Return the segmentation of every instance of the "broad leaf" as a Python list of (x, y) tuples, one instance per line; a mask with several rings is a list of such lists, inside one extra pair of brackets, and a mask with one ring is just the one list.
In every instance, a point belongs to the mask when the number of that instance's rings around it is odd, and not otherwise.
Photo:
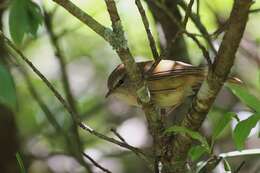
[(197, 161), (203, 154), (207, 153), (207, 150), (205, 149), (206, 148), (199, 145), (192, 147), (189, 151), (189, 153), (188, 153), (192, 161)]
[(12, 0), (11, 2), (9, 16), (9, 28), (11, 36), (15, 43), (20, 44), (22, 43), (25, 34), (31, 34), (35, 37), (37, 30), (43, 19), (39, 6), (30, 0)]
[(169, 127), (166, 131), (166, 133), (184, 133), (191, 137), (192, 138), (199, 141), (205, 149), (209, 152), (210, 150), (209, 144), (208, 143), (205, 137), (204, 137), (199, 133), (191, 130), (184, 127), (178, 126), (171, 126), (173, 127)]
[(0, 63), (0, 103), (5, 105), (13, 110), (15, 110), (16, 106), (16, 95), (15, 88), (12, 76), (11, 75), (7, 69), (2, 65)]
[(236, 113), (232, 112), (227, 112), (229, 113), (224, 114), (222, 118), (221, 116), (221, 118), (217, 124), (214, 130), (213, 129), (212, 141), (214, 142), (215, 140), (224, 129), (229, 123), (232, 119), (234, 117), (236, 117)]
[(260, 100), (258, 99), (247, 91), (245, 88), (235, 85), (229, 85), (229, 87), (234, 94), (243, 102), (251, 108), (257, 112), (259, 112), (260, 114)]
[(244, 147), (245, 140), (246, 140), (250, 133), (252, 129), (253, 128), (255, 127), (257, 123), (260, 119), (260, 113), (255, 113), (257, 114), (254, 114), (248, 118), (244, 120), (239, 122), (235, 128), (234, 132), (233, 133), (233, 137), (236, 147), (238, 150), (242, 150)]

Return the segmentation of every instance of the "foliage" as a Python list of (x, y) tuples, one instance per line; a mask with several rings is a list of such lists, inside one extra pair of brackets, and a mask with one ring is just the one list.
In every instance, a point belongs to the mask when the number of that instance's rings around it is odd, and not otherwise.
[(181, 126), (171, 126), (173, 127), (169, 127), (166, 131), (166, 133), (183, 133), (200, 142), (202, 147), (208, 152), (210, 152), (210, 147), (205, 137), (204, 137), (199, 133), (186, 128)]
[(17, 106), (17, 101), (15, 88), (13, 79), (10, 73), (6, 68), (6, 67), (1, 64), (0, 65), (0, 99), (0, 103), (5, 105), (12, 109), (11, 110), (15, 111)]
[(9, 27), (11, 36), (15, 43), (20, 44), (21, 44), (25, 35), (26, 34), (30, 34), (34, 36), (35, 37), (37, 33), (37, 31), (39, 27), (42, 22), (43, 18), (40, 7), (34, 2), (30, 0), (11, 0), (10, 10), (9, 15)]
[(231, 85), (229, 86), (232, 91), (240, 100), (251, 108), (256, 112), (256, 113), (252, 115), (247, 119), (239, 122), (234, 130), (233, 135), (234, 140), (237, 148), (238, 149), (240, 150), (244, 148), (244, 145), (245, 141), (249, 135), (251, 130), (253, 129), (260, 120), (260, 109), (259, 104), (260, 106), (260, 100), (258, 99), (254, 96), (249, 93), (245, 88), (234, 85)]

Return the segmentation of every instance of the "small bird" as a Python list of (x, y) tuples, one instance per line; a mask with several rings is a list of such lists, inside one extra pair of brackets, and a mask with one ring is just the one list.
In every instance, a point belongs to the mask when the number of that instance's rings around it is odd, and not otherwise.
[[(190, 64), (184, 63), (179, 61), (167, 60), (162, 60), (154, 67), (154, 61), (138, 62), (137, 64), (141, 71), (143, 76), (148, 75), (146, 79), (149, 91), (150, 91), (152, 104), (153, 103), (162, 108), (172, 107), (176, 107), (182, 103), (185, 99), (187, 97), (194, 95), (196, 90), (198, 90), (207, 74), (208, 68), (206, 67), (197, 67)], [(125, 101), (129, 104), (132, 105), (138, 106), (138, 101), (134, 86), (132, 84), (129, 77), (126, 72), (124, 64), (119, 64), (113, 71), (110, 75), (108, 79), (107, 86), (109, 90), (105, 97), (112, 95)], [(236, 83), (242, 83), (239, 79), (230, 77), (227, 82)]]

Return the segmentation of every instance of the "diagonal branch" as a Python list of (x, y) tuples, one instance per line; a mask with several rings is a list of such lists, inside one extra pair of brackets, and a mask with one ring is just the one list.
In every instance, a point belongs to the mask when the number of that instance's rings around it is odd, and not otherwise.
[(105, 168), (98, 163), (91, 157), (87, 154), (83, 152), (84, 153), (82, 153), (84, 157), (88, 159), (91, 163), (101, 170), (106, 173), (113, 173), (111, 171)]
[[(153, 138), (153, 150), (156, 156), (155, 161), (160, 156), (162, 151), (163, 145), (162, 133), (164, 129), (164, 125), (162, 121), (162, 117), (160, 116), (159, 109), (154, 105), (151, 102), (149, 90), (147, 85), (143, 78), (142, 74), (140, 70), (137, 66), (128, 47), (127, 42), (125, 38), (124, 33), (119, 15), (117, 9), (116, 5), (114, 0), (105, 0), (112, 24), (113, 31), (115, 36), (114, 38), (115, 40), (113, 46), (121, 60), (124, 64), (127, 72), (135, 88), (137, 96), (140, 101), (148, 123), (148, 127)], [(158, 163), (156, 162), (155, 171), (158, 167)]]
[[(207, 42), (211, 49), (214, 53), (216, 56), (217, 52), (217, 51), (214, 46), (211, 39), (210, 35), (207, 30), (205, 26), (202, 23), (199, 16), (197, 15), (199, 14), (194, 13), (191, 11), (189, 16), (193, 22), (200, 32), (205, 40)], [(186, 11), (189, 10), (189, 5), (186, 4), (185, 1), (181, 0), (180, 2), (179, 0), (179, 4), (182, 9)]]
[(154, 60), (158, 60), (159, 58), (159, 54), (157, 50), (155, 41), (153, 36), (149, 27), (149, 22), (144, 9), (140, 0), (135, 0), (136, 6), (137, 6), (142, 19), (142, 21), (144, 25), (147, 35), (150, 45), (151, 50), (153, 55)]
[[(172, 22), (176, 24), (176, 25), (179, 29), (178, 34), (177, 32), (174, 39), (176, 39), (180, 33), (184, 33), (185, 34), (189, 37), (195, 42), (202, 52), (209, 66), (211, 66), (211, 62), (209, 54), (207, 50), (200, 42), (194, 34), (188, 32), (183, 24), (179, 22), (177, 18), (168, 11), (167, 10), (165, 6), (166, 5), (160, 4), (160, 3), (156, 1), (152, 1), (159, 9), (167, 15)], [(187, 11), (188, 14), (193, 12), (191, 12)], [(188, 10), (190, 9), (185, 9)], [(171, 40), (174, 41), (176, 40)]]
[[(189, 112), (184, 118), (181, 125), (189, 129), (197, 131), (201, 126), (217, 95), (224, 83), (227, 77), (234, 62), (235, 56), (245, 29), (246, 24), (248, 19), (249, 9), (252, 3), (252, 0), (236, 0), (234, 3), (230, 18), (230, 24), (225, 34), (212, 68), (207, 78), (203, 83), (201, 88), (196, 96), (193, 101), (192, 107), (190, 108)], [(183, 171), (185, 165), (184, 163), (186, 159), (188, 151), (192, 143), (192, 139), (188, 136), (184, 134), (178, 134), (173, 142), (173, 148), (172, 153), (174, 153), (172, 160), (172, 163), (178, 163), (182, 162), (179, 167), (176, 167), (176, 172)]]

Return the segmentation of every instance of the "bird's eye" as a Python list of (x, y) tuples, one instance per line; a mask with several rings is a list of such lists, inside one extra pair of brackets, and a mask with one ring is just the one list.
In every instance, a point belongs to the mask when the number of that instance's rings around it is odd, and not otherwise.
[(123, 81), (125, 80), (121, 79), (118, 81), (118, 85), (121, 85), (125, 82)]

